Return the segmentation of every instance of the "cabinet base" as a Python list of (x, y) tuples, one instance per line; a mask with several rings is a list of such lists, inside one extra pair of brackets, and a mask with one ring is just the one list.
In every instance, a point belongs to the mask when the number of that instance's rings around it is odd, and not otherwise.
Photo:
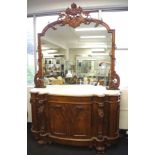
[(44, 134), (40, 134), (39, 131), (37, 131), (31, 130), (33, 134), (33, 135), (37, 141), (37, 143), (42, 145), (55, 143), (60, 144), (75, 146), (85, 146), (89, 148), (90, 149), (96, 149), (96, 155), (106, 155), (106, 148), (110, 146), (111, 144), (117, 140), (118, 140), (119, 137), (115, 137), (115, 139), (111, 140), (102, 140), (102, 141), (98, 139), (96, 138), (98, 137), (93, 137), (89, 139), (78, 139), (64, 138), (50, 135), (49, 133)]

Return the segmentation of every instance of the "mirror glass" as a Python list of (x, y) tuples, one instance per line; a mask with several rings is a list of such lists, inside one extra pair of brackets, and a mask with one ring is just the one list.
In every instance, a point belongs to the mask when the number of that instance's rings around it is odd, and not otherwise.
[(63, 26), (57, 25), (55, 30), (51, 29), (53, 28), (48, 29), (44, 36), (41, 37), (41, 45), (43, 58), (42, 60), (44, 76), (46, 80), (46, 84), (92, 84), (96, 85), (100, 81), (101, 85), (107, 86), (109, 81), (109, 74), (111, 66), (111, 61), (112, 39), (112, 34), (107, 32), (106, 28), (101, 25), (95, 27), (95, 23), (88, 24), (90, 25), (82, 24), (76, 28), (71, 27), (67, 25)]

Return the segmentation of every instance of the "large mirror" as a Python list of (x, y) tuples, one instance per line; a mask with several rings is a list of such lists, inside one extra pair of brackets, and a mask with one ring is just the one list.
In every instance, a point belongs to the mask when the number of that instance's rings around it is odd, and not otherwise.
[(115, 57), (114, 53), (115, 43), (115, 30), (111, 30), (107, 24), (100, 20), (94, 19), (91, 18), (88, 13), (83, 11), (81, 7), (78, 7), (73, 3), (70, 8), (66, 9), (65, 13), (60, 14), (58, 20), (54, 22), (49, 24), (43, 29), (42, 33), (38, 34), (38, 54), (39, 70), (35, 77), (35, 81), (36, 87), (45, 87), (46, 85), (63, 84), (91, 84), (95, 85), (100, 84), (106, 86), (110, 89), (117, 89), (119, 86), (119, 77), (116, 73), (114, 69), (114, 63)]

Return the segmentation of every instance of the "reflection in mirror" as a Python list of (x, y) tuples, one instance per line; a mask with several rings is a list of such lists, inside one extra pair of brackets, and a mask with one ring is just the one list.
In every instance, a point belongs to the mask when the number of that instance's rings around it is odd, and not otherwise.
[[(46, 80), (46, 84), (95, 84), (100, 81), (100, 84), (107, 86), (109, 81), (109, 74), (111, 66), (111, 62), (112, 40), (112, 34), (107, 32), (106, 28), (101, 25), (95, 26), (95, 22), (88, 25), (82, 24), (78, 28), (73, 28), (67, 25), (63, 26), (57, 25), (56, 30), (48, 29), (44, 36), (43, 35), (41, 39), (42, 45), (41, 44), (43, 59), (42, 59), (44, 75)], [(57, 83), (56, 81), (57, 78)]]

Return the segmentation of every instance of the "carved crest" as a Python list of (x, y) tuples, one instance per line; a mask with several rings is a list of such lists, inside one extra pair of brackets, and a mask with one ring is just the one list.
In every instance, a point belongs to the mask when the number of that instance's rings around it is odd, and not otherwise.
[(89, 24), (90, 23), (86, 20), (89, 18), (89, 12), (83, 11), (84, 10), (80, 7), (76, 7), (78, 6), (74, 3), (72, 5), (71, 3), (71, 8), (67, 8), (65, 12), (60, 14), (58, 20), (59, 20), (63, 23), (62, 24), (61, 26), (65, 26), (63, 25), (67, 24), (72, 27), (75, 28), (79, 26), (80, 26), (81, 23)]

